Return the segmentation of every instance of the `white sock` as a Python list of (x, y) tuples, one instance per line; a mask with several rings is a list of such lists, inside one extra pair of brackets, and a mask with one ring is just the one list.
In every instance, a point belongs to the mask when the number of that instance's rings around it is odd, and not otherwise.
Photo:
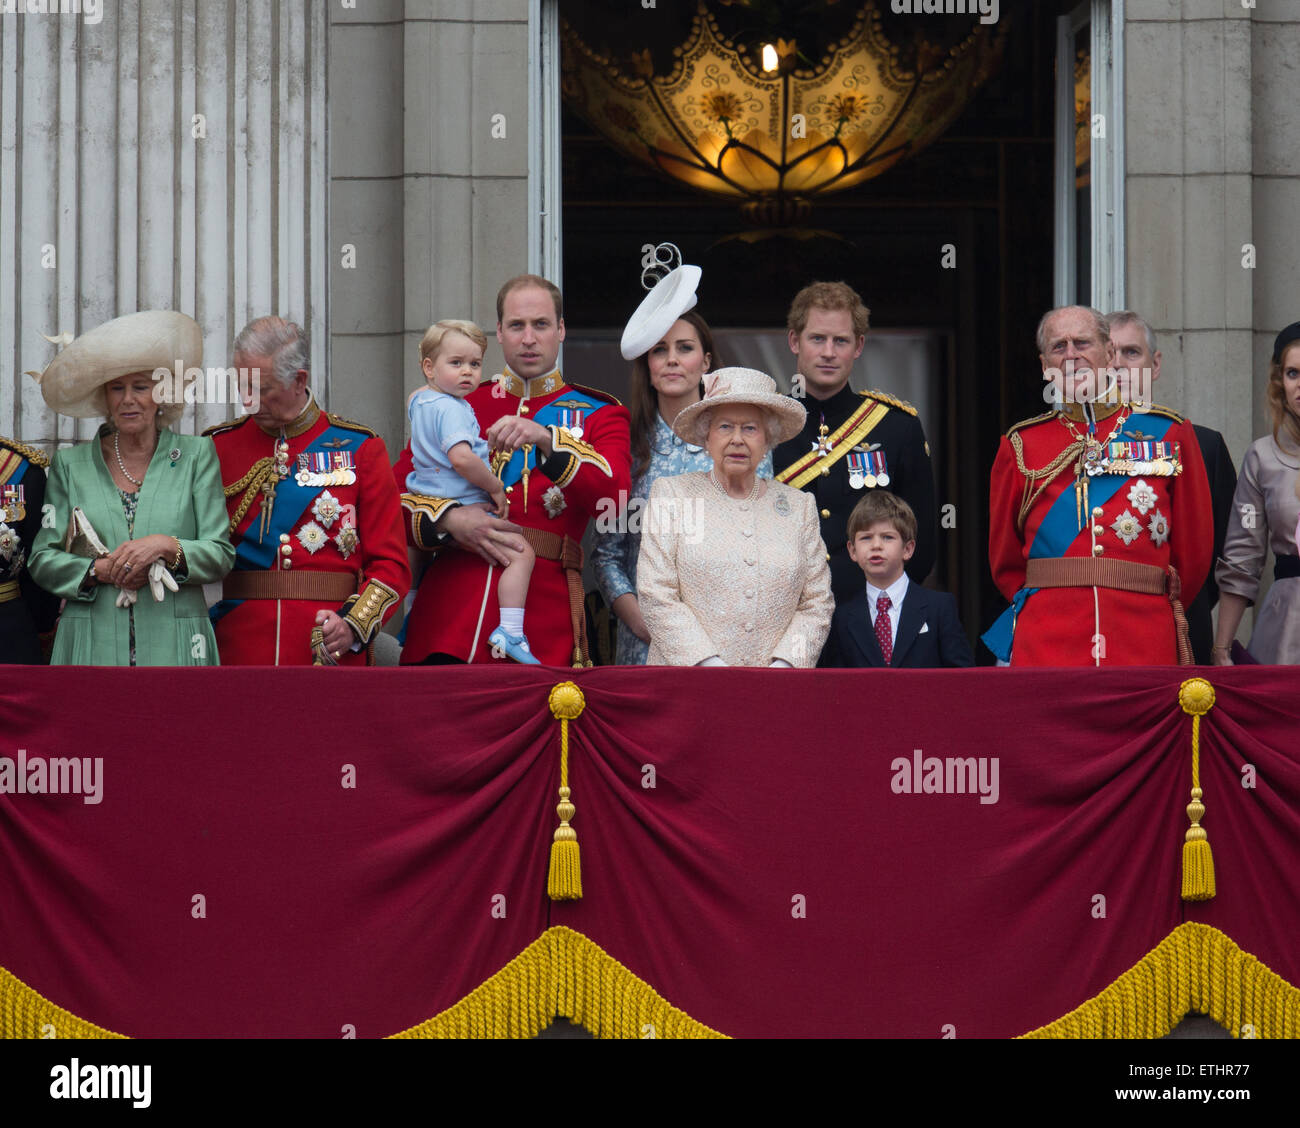
[(500, 625), (504, 632), (513, 637), (523, 636), (524, 608), (500, 608)]

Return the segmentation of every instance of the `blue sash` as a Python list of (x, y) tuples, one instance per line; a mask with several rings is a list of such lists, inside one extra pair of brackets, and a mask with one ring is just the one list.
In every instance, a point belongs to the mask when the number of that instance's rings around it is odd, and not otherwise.
[[(1039, 527), (1029, 551), (1029, 559), (1063, 558), (1079, 532), (1074, 490), (1067, 488), (1058, 495)], [(1013, 597), (1010, 605), (980, 638), (1001, 661), (1010, 661), (1015, 622), (1028, 598), (1039, 589), (1021, 588)], [(1169, 418), (1138, 413), (1130, 416), (1120, 428), (1110, 436), (1107, 442), (1133, 441), (1131, 431), (1154, 432), (1154, 441), (1161, 441), (1173, 423)], [(1132, 477), (1128, 475), (1100, 474), (1089, 480), (1089, 506), (1103, 507)]]
[[(589, 410), (583, 411), (583, 419), (588, 419), (607, 404), (599, 401), (595, 403), (588, 402), (578, 393), (572, 389), (566, 394), (561, 394), (557, 398), (535, 412), (530, 418), (544, 426), (563, 425), (563, 419), (570, 415), (572, 409), (558, 407), (559, 402), (569, 403), (579, 399)], [(515, 451), (503, 470), (501, 479), (504, 486), (512, 486), (521, 480), (525, 462), (525, 451), (521, 448)], [(535, 452), (529, 451), (527, 456), (533, 459), (530, 470), (536, 468)]]
[[(234, 570), (268, 570), (274, 565), (280, 544), (280, 535), (288, 533), (319, 494), (322, 487), (298, 485), (292, 467), (289, 476), (279, 482), (276, 487), (274, 504), (265, 539), (254, 539), (251, 534), (252, 527), (237, 541)], [(302, 453), (316, 453), (328, 441), (355, 440), (356, 433), (331, 425), (311, 442)], [(223, 599), (209, 610), (210, 619), (213, 624), (244, 601)], [(260, 518), (253, 521), (260, 527)]]

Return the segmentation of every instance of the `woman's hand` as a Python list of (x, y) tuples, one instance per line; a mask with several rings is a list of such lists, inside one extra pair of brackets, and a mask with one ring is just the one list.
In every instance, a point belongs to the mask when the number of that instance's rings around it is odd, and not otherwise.
[(147, 582), (149, 566), (156, 560), (173, 558), (177, 541), (171, 536), (154, 534), (125, 542), (106, 557), (96, 570), (97, 577), (104, 583), (107, 568), (107, 581), (128, 590), (138, 590)]
[(1220, 646), (1216, 644), (1212, 650), (1212, 661), (1215, 666), (1230, 666), (1234, 665), (1230, 652), (1230, 647), (1226, 646)]
[(639, 603), (635, 594), (628, 592), (616, 598), (611, 605), (611, 610), (618, 619), (639, 639), (647, 644), (651, 641), (650, 634), (640, 610)]

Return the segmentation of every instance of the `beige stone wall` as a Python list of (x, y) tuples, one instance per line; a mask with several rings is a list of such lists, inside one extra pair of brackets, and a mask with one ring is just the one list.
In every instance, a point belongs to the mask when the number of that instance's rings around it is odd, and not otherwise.
[[(441, 317), (469, 317), (493, 335), (496, 289), (507, 276), (527, 270), (529, 0), (359, 0), (355, 11), (332, 0), (330, 90), (332, 409), (374, 426), (395, 451), (404, 442), (406, 393), (418, 385), (417, 344), (427, 325)], [(342, 267), (342, 246), (356, 246), (356, 269)], [(498, 371), (502, 360), (493, 338), (487, 359), (488, 371)], [(504, 115), (504, 137), (493, 137), (495, 114)]]
[[(1164, 372), (1155, 397), (1223, 433), (1237, 465), (1251, 441), (1270, 428), (1264, 381), (1276, 331), (1300, 317), (1300, 112), (1293, 89), (1300, 62), (1300, 4), (1288, 0), (1182, 0), (1127, 0), (1125, 56), (1126, 99), (1127, 303), (1150, 320), (1161, 336)], [(1243, 245), (1255, 249), (1255, 268), (1243, 266)], [(1240, 633), (1249, 637), (1249, 615)]]

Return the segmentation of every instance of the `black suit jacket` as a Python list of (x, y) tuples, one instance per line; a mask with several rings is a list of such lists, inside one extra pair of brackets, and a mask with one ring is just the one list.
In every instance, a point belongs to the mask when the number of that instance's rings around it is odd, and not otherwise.
[[(1193, 424), (1206, 469), (1211, 494), (1214, 525), (1214, 563), (1221, 557), (1238, 474), (1222, 435), (1214, 430)], [(1206, 583), (1186, 610), (1190, 640), (1197, 665), (1211, 665), (1213, 637), (1211, 610), (1217, 603), (1219, 594), (1213, 563)]]
[[(949, 593), (932, 591), (910, 581), (902, 606), (889, 668), (973, 667), (974, 657), (958, 616), (955, 599)], [(860, 586), (857, 594), (837, 605), (821, 665), (831, 667), (885, 667), (883, 655), (872, 624), (865, 587)]]

